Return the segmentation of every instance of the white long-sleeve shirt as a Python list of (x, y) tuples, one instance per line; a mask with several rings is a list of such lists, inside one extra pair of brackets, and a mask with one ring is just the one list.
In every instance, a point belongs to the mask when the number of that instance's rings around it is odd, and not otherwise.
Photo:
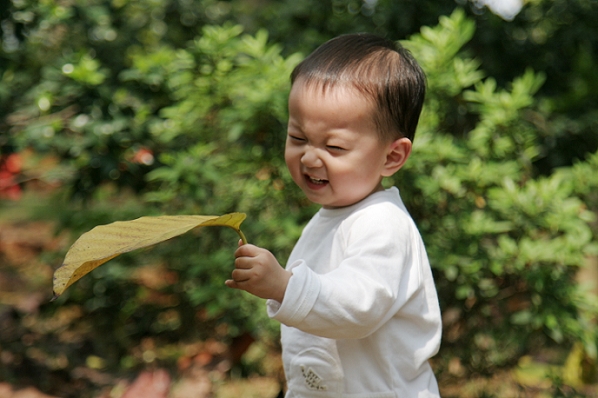
[(373, 194), (355, 205), (337, 209), (321, 209), (306, 226), (289, 259), (287, 267), (292, 273), (283, 301), (267, 300), (268, 315), (281, 322), (283, 361), (288, 387), (287, 398), (306, 397), (383, 398), (439, 397), (436, 379), (427, 360), (438, 352), (441, 336), (441, 318), (435, 286), (424, 246), (417, 228), (401, 200), (398, 189), (393, 188)]

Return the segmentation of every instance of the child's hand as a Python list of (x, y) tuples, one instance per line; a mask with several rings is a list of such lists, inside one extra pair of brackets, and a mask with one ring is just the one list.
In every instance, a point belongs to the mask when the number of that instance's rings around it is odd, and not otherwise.
[(224, 283), (229, 287), (244, 290), (256, 296), (266, 299), (273, 299), (279, 302), (283, 300), (287, 285), (292, 273), (282, 268), (272, 253), (265, 249), (249, 244), (239, 246), (235, 253), (235, 270), (232, 270), (231, 278)]

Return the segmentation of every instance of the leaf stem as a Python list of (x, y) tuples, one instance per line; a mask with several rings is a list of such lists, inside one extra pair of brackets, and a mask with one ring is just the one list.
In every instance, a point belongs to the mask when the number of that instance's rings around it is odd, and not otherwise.
[(239, 227), (239, 229), (235, 227), (229, 225), (225, 225), (228, 227), (236, 231), (242, 241), (242, 242), (244, 245), (248, 243), (248, 242), (244, 234), (241, 230)]
[(240, 237), (243, 243), (243, 244), (247, 244), (248, 242), (243, 232), (239, 229), (235, 229)]

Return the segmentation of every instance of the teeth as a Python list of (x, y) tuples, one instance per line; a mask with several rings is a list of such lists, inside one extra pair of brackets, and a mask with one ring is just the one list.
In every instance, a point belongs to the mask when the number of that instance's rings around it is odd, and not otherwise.
[(310, 177), (310, 181), (313, 183), (318, 184), (322, 184), (326, 182), (327, 181), (323, 179), (319, 179)]

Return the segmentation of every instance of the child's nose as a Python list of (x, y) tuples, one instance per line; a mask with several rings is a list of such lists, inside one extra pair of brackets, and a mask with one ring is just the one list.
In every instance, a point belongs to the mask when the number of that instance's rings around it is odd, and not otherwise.
[(323, 163), (318, 155), (316, 150), (314, 148), (310, 148), (308, 147), (305, 151), (301, 158), (301, 163), (305, 166), (309, 168), (321, 167)]

